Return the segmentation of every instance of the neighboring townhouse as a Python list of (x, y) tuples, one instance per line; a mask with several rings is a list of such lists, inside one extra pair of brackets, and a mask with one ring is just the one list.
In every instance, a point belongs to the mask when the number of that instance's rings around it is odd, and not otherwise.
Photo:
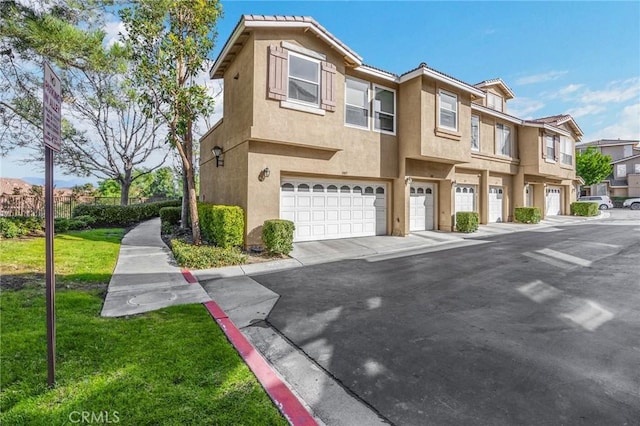
[(202, 202), (239, 205), (246, 211), (246, 245), (261, 245), (262, 223), (267, 219), (280, 218), (292, 220), (296, 224), (295, 241), (378, 235), (401, 235), (430, 229), (453, 231), (456, 211), (478, 211), (481, 223), (512, 221), (515, 206), (539, 206), (544, 215), (568, 214), (570, 202), (576, 199), (574, 144), (583, 134), (571, 116), (565, 115), (526, 121), (508, 114), (507, 103), (515, 95), (501, 79), (487, 80), (473, 86), (423, 64), (401, 76), (364, 64), (362, 58), (310, 17), (245, 15), (241, 18), (209, 73), (212, 79), (224, 79), (224, 117), (201, 139), (200, 168)]
[(609, 155), (612, 160), (612, 173), (604, 180), (600, 183), (583, 188), (583, 195), (607, 195), (613, 197), (640, 197), (640, 140), (603, 139), (595, 141), (583, 142), (576, 145), (577, 152), (584, 152), (589, 147), (595, 147), (598, 151), (604, 155)]

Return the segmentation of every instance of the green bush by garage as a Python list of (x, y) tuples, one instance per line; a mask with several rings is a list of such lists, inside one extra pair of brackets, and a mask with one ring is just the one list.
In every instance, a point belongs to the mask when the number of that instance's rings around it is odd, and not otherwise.
[(291, 221), (278, 219), (264, 221), (262, 233), (262, 240), (268, 253), (274, 255), (288, 255), (293, 249), (293, 239), (295, 227), (294, 223)]
[(570, 211), (571, 215), (576, 216), (584, 216), (588, 217), (593, 216), (597, 216), (599, 213), (599, 204), (596, 202), (575, 202), (570, 204)]
[(224, 248), (239, 247), (243, 246), (245, 222), (244, 212), (240, 206), (216, 205), (204, 203), (198, 203), (198, 213), (200, 224), (200, 229), (203, 237), (210, 243), (218, 247)]
[(479, 216), (477, 212), (456, 212), (456, 231), (466, 233), (470, 233), (474, 232), (478, 229), (479, 223)]
[(536, 207), (515, 207), (515, 221), (519, 223), (536, 224), (540, 223), (541, 217), (541, 213), (540, 208)]

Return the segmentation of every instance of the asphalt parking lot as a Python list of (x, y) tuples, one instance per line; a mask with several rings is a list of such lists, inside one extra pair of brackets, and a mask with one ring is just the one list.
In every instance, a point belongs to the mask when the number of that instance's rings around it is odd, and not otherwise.
[(610, 220), (497, 236), (483, 244), (417, 255), (342, 261), (299, 268), (252, 278), (281, 296), (266, 320), (348, 389), (391, 423), (400, 425), (449, 424), (608, 424), (638, 424), (640, 416), (640, 223), (633, 212), (615, 209)]

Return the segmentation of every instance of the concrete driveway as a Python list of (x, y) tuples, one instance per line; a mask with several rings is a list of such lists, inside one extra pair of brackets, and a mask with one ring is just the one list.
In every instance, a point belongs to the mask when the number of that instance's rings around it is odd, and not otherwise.
[(592, 223), (495, 236), (488, 243), (410, 256), (386, 256), (313, 265), (252, 278), (281, 296), (266, 320), (350, 391), (392, 423), (402, 425), (484, 424), (489, 425), (540, 424), (638, 424), (640, 412), (640, 221), (620, 223)]

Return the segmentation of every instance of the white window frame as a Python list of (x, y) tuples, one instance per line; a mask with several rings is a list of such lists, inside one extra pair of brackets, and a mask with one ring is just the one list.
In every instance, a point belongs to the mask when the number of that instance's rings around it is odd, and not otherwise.
[[(458, 131), (458, 96), (455, 94), (439, 88), (438, 101), (438, 127), (449, 130)], [(450, 112), (454, 113), (455, 123), (455, 127), (451, 127), (441, 124), (441, 114), (443, 109)], [(442, 94), (455, 98), (455, 110), (444, 109), (442, 103)]]
[[(345, 79), (345, 111), (344, 122), (345, 126), (350, 127), (361, 129), (370, 129), (371, 125), (371, 103), (372, 101), (371, 96), (372, 92), (371, 87), (371, 83), (365, 80), (358, 79), (353, 77), (347, 76)], [(350, 80), (368, 85), (367, 86), (367, 92), (366, 96), (367, 102), (365, 103), (367, 122), (367, 126), (360, 126), (360, 125), (347, 122), (347, 106), (351, 106), (355, 108), (361, 108), (360, 106), (349, 104), (347, 101), (347, 97), (346, 93), (347, 89), (347, 82)], [(394, 114), (394, 131), (395, 129), (395, 112)], [(394, 110), (395, 108), (395, 100), (394, 101)]]
[[(371, 100), (373, 104), (371, 109), (372, 113), (373, 129), (374, 131), (386, 134), (390, 134), (395, 135), (397, 127), (397, 101), (396, 90), (391, 88), (375, 84), (374, 83), (372, 87)], [(393, 96), (394, 110), (392, 115), (387, 112), (379, 111), (376, 104), (376, 89), (380, 89), (392, 92)], [(378, 128), (376, 125), (376, 120), (375, 113), (381, 113), (387, 115), (391, 115), (393, 118), (393, 131), (390, 131)]]
[(623, 158), (632, 156), (633, 154), (633, 146), (631, 145), (624, 145), (623, 150)]
[(502, 112), (504, 108), (503, 105), (504, 101), (502, 97), (496, 94), (491, 92), (487, 92), (487, 107), (494, 110)]
[(634, 174), (640, 174), (640, 163), (635, 163), (634, 166)]
[[(476, 152), (480, 150), (480, 116), (478, 115), (473, 114), (471, 117), (471, 151), (475, 151)], [(474, 119), (477, 119), (477, 133), (475, 143), (474, 145)]]
[(626, 164), (617, 164), (616, 167), (616, 177), (619, 178), (625, 178), (627, 175), (627, 169)]
[[(547, 134), (544, 137), (545, 142), (545, 146), (546, 160), (549, 161), (555, 161), (555, 138), (558, 136)], [(548, 145), (548, 140), (550, 139), (551, 141), (551, 146)]]
[(572, 142), (569, 138), (565, 137), (560, 137), (560, 159), (561, 163), (568, 165), (572, 165), (573, 161), (573, 155)]
[[(287, 101), (289, 102), (311, 107), (320, 108), (321, 98), (322, 94), (321, 89), (321, 75), (322, 71), (320, 61), (314, 58), (300, 54), (295, 52), (289, 51), (289, 58), (287, 68)], [(317, 84), (318, 90), (317, 96), (318, 98), (316, 103), (307, 102), (290, 97), (289, 90), (289, 82), (292, 78), (295, 80), (306, 82), (306, 83)], [(318, 79), (317, 83), (312, 81), (307, 80), (297, 77), (292, 77), (291, 72), (291, 62), (290, 58), (293, 56), (311, 62), (315, 63), (317, 67), (318, 71)]]
[[(497, 155), (508, 157), (513, 157), (512, 149), (513, 151), (512, 128), (505, 124), (501, 123), (496, 123), (495, 130), (495, 151)], [(505, 147), (507, 147), (508, 153), (505, 154), (502, 150), (502, 144), (504, 137), (505, 129), (508, 129), (509, 138)]]

